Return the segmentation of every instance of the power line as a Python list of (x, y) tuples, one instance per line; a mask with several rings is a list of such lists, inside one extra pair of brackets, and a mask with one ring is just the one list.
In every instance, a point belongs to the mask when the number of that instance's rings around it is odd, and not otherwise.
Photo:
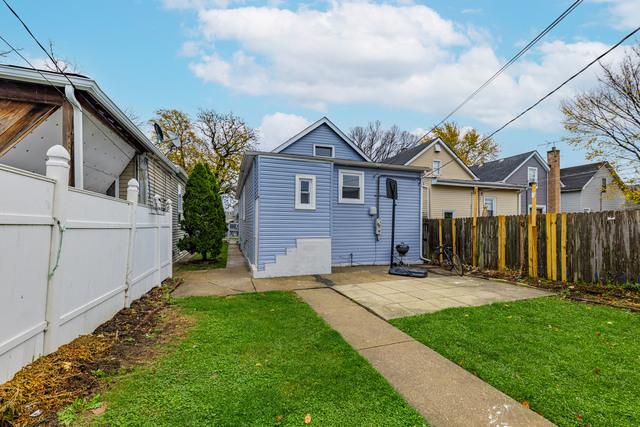
[(480, 92), (508, 68), (522, 56), (532, 47), (576, 8), (584, 1), (582, 0), (576, 0), (560, 15), (550, 24), (523, 48), (479, 87), (469, 95), (449, 113), (439, 122), (434, 126), (424, 135), (419, 139), (424, 139), (458, 111)]
[(513, 118), (487, 136), (477, 143), (480, 144), (489, 139), (512, 123), (514, 122), (541, 103), (578, 76), (619, 46), (638, 32), (640, 31), (640, 27), (638, 27), (629, 33), (615, 44), (567, 79), (529, 107)]
[[(9, 42), (0, 34), (0, 39), (15, 53), (22, 59), (48, 83), (68, 102), (70, 102), (65, 93), (57, 86), (50, 80), (46, 77), (42, 71), (38, 69), (23, 55)], [(97, 123), (83, 110), (80, 110), (84, 117), (88, 119), (104, 136), (107, 140), (113, 144), (125, 157), (129, 156), (117, 143), (112, 140), (110, 136), (105, 133)], [(75, 91), (75, 85), (74, 88)]]

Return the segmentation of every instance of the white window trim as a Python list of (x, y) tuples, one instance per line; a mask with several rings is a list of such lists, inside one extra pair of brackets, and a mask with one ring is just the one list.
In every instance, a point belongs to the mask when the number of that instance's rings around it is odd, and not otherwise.
[[(542, 208), (544, 214), (545, 212), (546, 214), (546, 205), (537, 204), (536, 207), (538, 209)], [(531, 211), (531, 209), (532, 205), (530, 204), (528, 205), (527, 214)]]
[[(294, 203), (295, 209), (300, 210), (316, 210), (316, 176), (312, 175), (298, 175), (298, 173), (295, 177), (295, 192), (294, 196), (295, 198)], [(311, 181), (309, 190), (310, 196), (309, 204), (304, 204), (300, 202), (300, 197), (301, 187), (300, 183), (302, 179)]]
[[(529, 182), (533, 182), (538, 183), (539, 177), (538, 172), (538, 168), (536, 167), (528, 167), (527, 170), (527, 181)], [(533, 181), (529, 180), (530, 173), (533, 169), (535, 172), (535, 180)]]
[(316, 153), (316, 149), (317, 147), (324, 148), (330, 148), (331, 150), (331, 158), (335, 158), (335, 146), (326, 144), (313, 144), (313, 156), (316, 157), (327, 157), (325, 156), (318, 156)]
[[(364, 172), (351, 170), (341, 169), (339, 173), (338, 202), (348, 204), (364, 204), (364, 195), (365, 189), (364, 176)], [(359, 199), (344, 199), (342, 196), (343, 183), (343, 179), (344, 175), (355, 175), (359, 177), (360, 190)]]
[(486, 205), (486, 201), (488, 200), (492, 200), (493, 202), (493, 216), (497, 216), (497, 198), (494, 196), (485, 196), (484, 199), (484, 205)]
[(455, 210), (450, 209), (447, 209), (443, 210), (443, 218), (446, 218), (446, 214), (451, 212), (452, 218), (455, 218)]
[[(432, 164), (433, 174), (435, 176), (440, 176), (442, 171), (442, 164), (441, 160), (432, 160)], [(436, 161), (438, 163), (438, 167), (436, 169), (435, 165)]]

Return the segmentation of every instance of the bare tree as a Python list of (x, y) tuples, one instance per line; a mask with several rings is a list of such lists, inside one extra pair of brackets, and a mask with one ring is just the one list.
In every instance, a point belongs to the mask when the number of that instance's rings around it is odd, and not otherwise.
[(44, 63), (44, 69), (54, 72), (73, 73), (78, 73), (79, 71), (77, 64), (65, 58), (58, 57), (56, 53), (54, 48), (55, 44), (52, 40), (49, 40), (49, 46), (48, 53), (51, 58), (54, 58), (52, 63), (50, 58), (47, 58)]
[[(571, 134), (563, 139), (571, 145), (586, 149), (588, 159), (607, 161), (614, 165), (632, 180), (640, 177), (640, 45), (635, 45), (627, 53), (621, 62), (615, 66), (602, 64), (598, 88), (580, 93), (574, 97), (563, 101), (561, 109), (564, 116), (563, 125)], [(635, 198), (640, 202), (640, 191), (624, 186), (629, 199)]]
[(350, 129), (349, 134), (350, 138), (355, 142), (358, 147), (374, 161), (379, 162), (395, 155), (401, 151), (416, 145), (419, 138), (415, 135), (407, 131), (400, 130), (398, 126), (394, 125), (388, 129), (383, 128), (380, 121), (377, 120), (373, 122), (369, 122), (365, 127), (357, 126)]
[(195, 127), (202, 143), (201, 148), (206, 161), (211, 165), (212, 171), (216, 176), (221, 188), (221, 193), (231, 193), (237, 184), (238, 177), (243, 153), (254, 148), (257, 140), (257, 132), (246, 124), (244, 120), (230, 112), (223, 115), (212, 110), (201, 110), (197, 116)]

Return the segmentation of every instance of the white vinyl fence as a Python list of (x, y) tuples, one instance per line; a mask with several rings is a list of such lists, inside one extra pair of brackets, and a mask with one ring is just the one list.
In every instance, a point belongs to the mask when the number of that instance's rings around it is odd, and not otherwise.
[(47, 152), (46, 177), (0, 165), (0, 383), (7, 381), (19, 370), (41, 355), (50, 353), (79, 336), (90, 332), (113, 316), (117, 312), (172, 275), (171, 202), (167, 202), (165, 209), (138, 206), (138, 182), (130, 180), (126, 201), (68, 187), (69, 154), (62, 146), (54, 146)]

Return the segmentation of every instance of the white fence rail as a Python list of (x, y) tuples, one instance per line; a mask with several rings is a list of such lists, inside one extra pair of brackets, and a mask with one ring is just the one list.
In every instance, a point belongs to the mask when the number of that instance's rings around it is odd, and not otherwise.
[(9, 379), (20, 369), (41, 355), (50, 353), (78, 336), (92, 331), (120, 310), (172, 275), (171, 242), (171, 202), (164, 212), (138, 205), (138, 183), (130, 180), (126, 201), (68, 187), (69, 155), (61, 146), (54, 146), (47, 153), (47, 177), (0, 165), (0, 384)]

